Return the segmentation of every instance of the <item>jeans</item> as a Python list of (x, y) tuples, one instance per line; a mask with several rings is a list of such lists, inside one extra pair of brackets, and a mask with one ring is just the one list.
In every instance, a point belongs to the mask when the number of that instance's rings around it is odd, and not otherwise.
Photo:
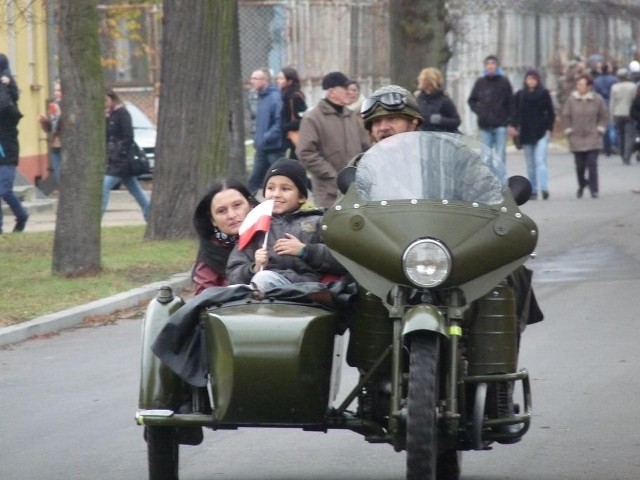
[(636, 134), (635, 121), (629, 117), (614, 117), (617, 132), (619, 152), (625, 164), (629, 164), (631, 156), (633, 152), (633, 146)]
[(490, 151), (492, 148), (505, 165), (506, 163), (506, 149), (507, 127), (496, 127), (494, 128), (480, 128), (479, 135), (481, 143), (490, 149)]
[[(0, 204), (3, 199), (7, 203), (18, 221), (24, 220), (28, 217), (28, 213), (23, 207), (21, 202), (14, 192), (13, 189), (16, 173), (16, 165), (0, 165)], [(0, 206), (0, 231), (2, 231), (2, 221), (3, 219), (1, 205)]]
[(51, 150), (50, 160), (53, 173), (55, 179), (58, 184), (60, 184), (60, 179), (61, 157), (61, 149), (53, 147)]
[(270, 151), (268, 152), (256, 150), (254, 160), (253, 169), (248, 182), (248, 189), (252, 194), (259, 190), (262, 190), (264, 179), (268, 171), (270, 166), (283, 156), (283, 152), (279, 151)]
[(263, 270), (254, 274), (252, 278), (250, 283), (256, 287), (259, 290), (264, 292), (275, 288), (291, 284), (289, 280), (280, 274), (279, 273), (267, 270)]
[(107, 208), (111, 191), (115, 185), (121, 182), (127, 189), (135, 199), (141, 208), (145, 221), (148, 221), (150, 203), (146, 194), (140, 185), (136, 177), (132, 176), (120, 177), (105, 175), (103, 183), (102, 205), (101, 214), (103, 215)]
[(537, 195), (539, 189), (542, 191), (548, 191), (547, 155), (548, 146), (550, 134), (546, 131), (545, 135), (532, 145), (523, 145), (524, 152), (527, 166), (527, 174), (532, 186), (532, 194)]

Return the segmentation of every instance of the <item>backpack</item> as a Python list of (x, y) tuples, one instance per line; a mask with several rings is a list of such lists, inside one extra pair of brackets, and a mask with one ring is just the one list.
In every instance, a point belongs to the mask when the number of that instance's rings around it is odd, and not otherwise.
[(6, 85), (0, 83), (0, 122), (6, 123), (16, 126), (23, 116), (18, 108), (16, 103), (11, 96), (9, 89)]

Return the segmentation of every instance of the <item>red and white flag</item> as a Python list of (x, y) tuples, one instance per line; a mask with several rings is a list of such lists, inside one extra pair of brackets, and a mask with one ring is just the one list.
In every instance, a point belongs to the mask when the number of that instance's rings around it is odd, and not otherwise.
[(266, 200), (250, 211), (242, 223), (239, 230), (238, 250), (242, 250), (249, 244), (255, 233), (259, 231), (268, 232), (270, 226), (274, 204), (274, 200)]

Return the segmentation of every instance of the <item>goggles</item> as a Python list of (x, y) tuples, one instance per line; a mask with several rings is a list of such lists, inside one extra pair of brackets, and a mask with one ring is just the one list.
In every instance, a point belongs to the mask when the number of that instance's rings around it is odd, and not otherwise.
[(361, 108), (361, 115), (365, 117), (373, 112), (378, 105), (382, 106), (385, 110), (392, 111), (401, 111), (407, 106), (408, 100), (406, 96), (400, 93), (394, 92), (389, 92), (373, 97), (367, 97), (363, 102)]

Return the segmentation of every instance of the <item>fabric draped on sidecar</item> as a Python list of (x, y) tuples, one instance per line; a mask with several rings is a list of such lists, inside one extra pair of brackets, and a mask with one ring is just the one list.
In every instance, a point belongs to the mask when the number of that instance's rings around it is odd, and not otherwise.
[(200, 323), (202, 311), (208, 308), (217, 307), (235, 302), (250, 302), (255, 301), (270, 302), (274, 300), (318, 306), (340, 312), (346, 320), (336, 333), (343, 333), (346, 329), (356, 291), (355, 283), (337, 281), (327, 285), (317, 282), (302, 282), (272, 289), (263, 293), (264, 298), (255, 299), (255, 292), (249, 285), (237, 285), (226, 287), (210, 287), (184, 305), (171, 316), (166, 324), (160, 331), (151, 348), (155, 355), (169, 368), (187, 383), (197, 387), (206, 387), (208, 368), (206, 342)]

